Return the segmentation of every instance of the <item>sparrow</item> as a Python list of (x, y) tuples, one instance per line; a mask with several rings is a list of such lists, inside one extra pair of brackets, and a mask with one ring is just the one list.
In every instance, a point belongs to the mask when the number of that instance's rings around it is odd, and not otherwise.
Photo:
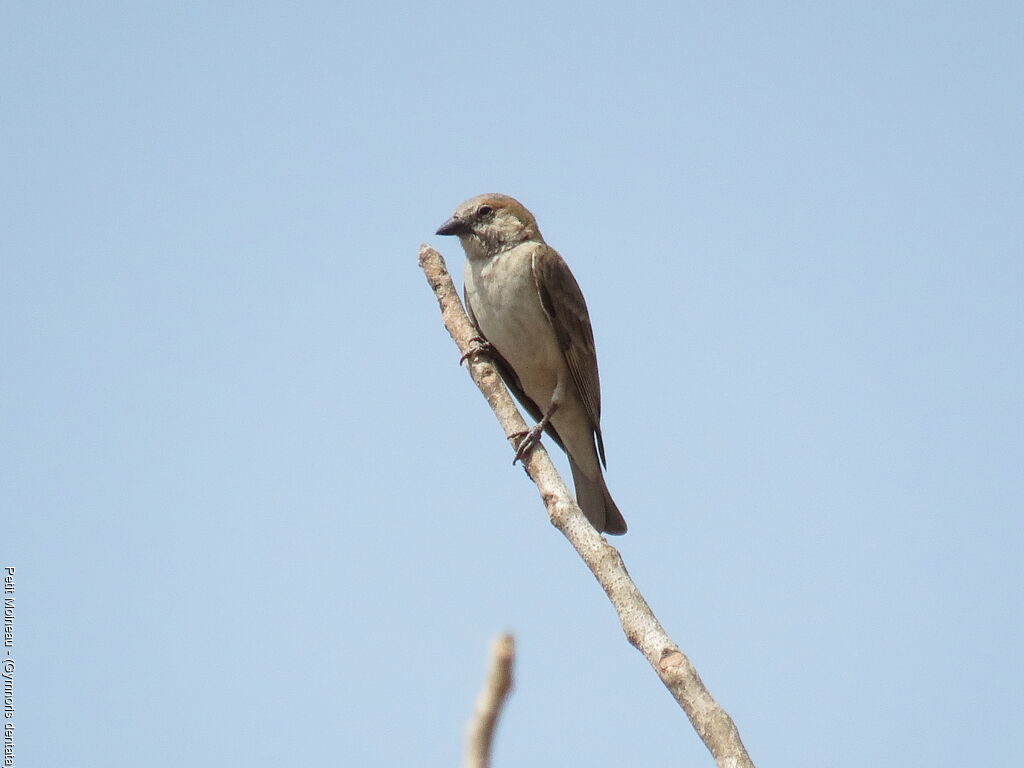
[(502, 194), (484, 194), (463, 202), (437, 231), (438, 235), (457, 235), (467, 256), (464, 273), (464, 296), (468, 313), (505, 383), (537, 423), (523, 434), (513, 463), (521, 458), (546, 432), (568, 456), (579, 506), (596, 531), (623, 535), (628, 528), (607, 488), (601, 468), (606, 465), (600, 422), (601, 404), (598, 368), (592, 329), (584, 297), (566, 262), (542, 237), (534, 216), (516, 199)]

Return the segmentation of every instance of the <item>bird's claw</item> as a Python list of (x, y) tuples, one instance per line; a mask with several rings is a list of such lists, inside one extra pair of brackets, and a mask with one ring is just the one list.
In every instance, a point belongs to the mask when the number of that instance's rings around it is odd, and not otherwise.
[(469, 358), (481, 354), (486, 354), (493, 351), (493, 346), (485, 339), (479, 336), (475, 336), (470, 339), (470, 342), (473, 346), (459, 358), (459, 366)]
[(518, 445), (515, 456), (513, 460), (513, 466), (518, 462), (537, 444), (538, 444), (543, 433), (550, 423), (552, 418), (559, 407), (559, 403), (555, 401), (549, 407), (540, 422), (527, 430), (515, 432), (509, 438), (523, 437), (522, 441)]
[(521, 461), (524, 457), (535, 445), (539, 443), (545, 427), (544, 423), (540, 423), (527, 430), (519, 431), (509, 436), (512, 438), (522, 438), (517, 448), (512, 464), (514, 467), (517, 462)]

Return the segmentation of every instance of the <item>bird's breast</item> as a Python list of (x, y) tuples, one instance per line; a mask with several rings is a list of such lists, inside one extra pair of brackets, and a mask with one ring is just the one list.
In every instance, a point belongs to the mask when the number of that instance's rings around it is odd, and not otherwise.
[(483, 334), (515, 371), (527, 395), (543, 409), (547, 406), (559, 377), (563, 375), (565, 362), (549, 320), (542, 307), (532, 268), (532, 246), (521, 246), (484, 261), (467, 261), (465, 274), (466, 290), (478, 325)]

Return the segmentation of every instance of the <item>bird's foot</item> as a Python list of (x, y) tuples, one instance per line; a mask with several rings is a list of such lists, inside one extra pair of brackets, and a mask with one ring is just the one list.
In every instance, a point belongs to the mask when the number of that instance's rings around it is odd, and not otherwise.
[(513, 460), (513, 466), (523, 458), (534, 446), (540, 442), (540, 438), (550, 422), (552, 417), (558, 408), (558, 403), (556, 402), (551, 405), (541, 421), (528, 430), (520, 431), (514, 433), (509, 437), (514, 438), (522, 438), (517, 448), (515, 456)]
[(465, 353), (460, 357), (459, 362), (460, 367), (469, 357), (474, 357), (479, 354), (487, 354), (493, 351), (493, 346), (485, 338), (478, 336), (474, 336), (469, 340), (472, 346), (470, 350)]
[(512, 438), (521, 438), (512, 463), (513, 467), (517, 462), (521, 461), (524, 457), (535, 445), (539, 443), (546, 424), (546, 419), (527, 430), (519, 431), (509, 436)]

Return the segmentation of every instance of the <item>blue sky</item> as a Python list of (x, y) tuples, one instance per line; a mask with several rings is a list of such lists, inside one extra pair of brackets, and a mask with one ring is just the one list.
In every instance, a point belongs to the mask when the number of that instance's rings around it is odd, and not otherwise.
[(421, 242), (437, 244), (461, 281), (458, 243), (432, 235), (459, 201), (487, 190), (518, 196), (573, 268), (590, 304), (601, 368), (609, 485), (631, 528), (616, 544), (662, 622), (691, 658), (761, 766), (1003, 764), (1019, 755), (1021, 656), (1024, 285), (1024, 12), (1017, 3), (540, 4), (39, 3), (2, 7), (0, 274), (0, 559), (17, 567), (16, 718), (19, 765), (135, 766), (276, 764), (453, 765), (493, 633), (517, 633), (518, 679), (496, 742), (496, 765), (711, 765), (710, 757), (642, 658), (625, 641), (603, 594), (547, 518), (450, 343), (415, 258)]

